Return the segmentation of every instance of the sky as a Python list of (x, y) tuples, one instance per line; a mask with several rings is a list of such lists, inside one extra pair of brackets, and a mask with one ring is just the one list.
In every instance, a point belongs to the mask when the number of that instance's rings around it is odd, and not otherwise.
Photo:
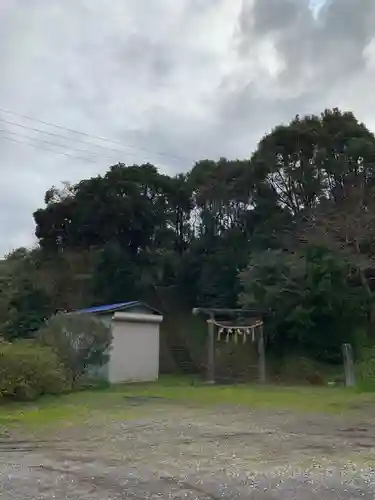
[(0, 256), (19, 246), (28, 246), (35, 242), (32, 212), (43, 206), (44, 192), (53, 185), (59, 186), (62, 181), (75, 181), (105, 172), (109, 166), (120, 161), (129, 164), (148, 162), (156, 164), (162, 172), (171, 174), (190, 169), (196, 161), (205, 158), (245, 158), (250, 156), (260, 138), (280, 122), (289, 122), (296, 114), (319, 113), (329, 106), (351, 110), (375, 132), (375, 92), (371, 89), (375, 78), (375, 1), (369, 0), (110, 0), (2, 0), (0, 4), (0, 203)]

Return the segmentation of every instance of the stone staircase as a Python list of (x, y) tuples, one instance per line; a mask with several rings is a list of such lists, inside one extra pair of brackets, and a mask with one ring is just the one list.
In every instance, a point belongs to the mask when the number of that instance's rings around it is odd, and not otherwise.
[(164, 315), (164, 320), (162, 326), (165, 342), (169, 350), (175, 364), (177, 371), (183, 374), (190, 375), (199, 373), (199, 369), (192, 357), (186, 341), (184, 338), (184, 330), (181, 326), (176, 313), (180, 305), (176, 301), (174, 287), (155, 287), (154, 292), (150, 294), (146, 301), (150, 306), (160, 310)]

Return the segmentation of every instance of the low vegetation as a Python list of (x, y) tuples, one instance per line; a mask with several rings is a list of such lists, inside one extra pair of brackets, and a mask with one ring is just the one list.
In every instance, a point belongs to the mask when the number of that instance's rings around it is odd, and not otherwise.
[(50, 318), (42, 328), (37, 332), (36, 337), (40, 344), (50, 348), (64, 365), (65, 371), (72, 388), (76, 387), (87, 373), (90, 368), (102, 366), (108, 361), (110, 347), (112, 340), (112, 334), (110, 326), (105, 324), (101, 321), (93, 316), (81, 314), (56, 314)]
[(375, 349), (373, 346), (361, 348), (356, 365), (356, 377), (357, 385), (358, 389), (362, 391), (375, 392)]
[[(40, 429), (46, 426), (62, 425), (70, 426), (87, 421), (94, 415), (109, 420), (113, 418), (139, 418), (145, 410), (141, 402), (196, 406), (216, 409), (221, 406), (242, 406), (250, 409), (287, 410), (308, 413), (329, 413), (356, 412), (362, 408), (375, 407), (375, 402), (372, 394), (361, 393), (357, 391), (340, 388), (316, 387), (284, 387), (247, 385), (227, 386), (208, 386), (194, 379), (170, 377), (162, 377), (157, 383), (122, 385), (103, 390), (76, 392), (58, 397), (46, 397), (36, 403), (7, 405), (0, 407), (0, 427), (22, 426), (24, 428)], [(150, 411), (150, 406), (146, 405), (146, 411)]]
[(65, 369), (57, 355), (49, 347), (43, 347), (34, 341), (19, 341), (11, 344), (4, 342), (0, 343), (0, 399), (11, 400), (31, 400), (43, 395), (50, 394), (60, 394), (66, 391), (69, 387)]
[(106, 362), (111, 341), (111, 329), (98, 320), (89, 316), (79, 315), (66, 315), (58, 314), (50, 319), (37, 333), (35, 340), (19, 340), (12, 343), (0, 341), (0, 400), (33, 400), (42, 395), (60, 394), (83, 386), (88, 383), (87, 374), (89, 367), (99, 366)]

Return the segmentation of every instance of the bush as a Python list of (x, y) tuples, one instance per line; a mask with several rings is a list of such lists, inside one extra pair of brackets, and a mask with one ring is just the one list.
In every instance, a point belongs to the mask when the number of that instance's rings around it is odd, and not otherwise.
[(343, 383), (343, 367), (340, 365), (333, 365), (316, 361), (303, 356), (299, 356), (295, 354), (287, 356), (281, 359), (275, 356), (268, 356), (267, 362), (268, 371), (277, 381), (289, 384), (298, 384), (325, 385), (329, 383), (334, 385)]
[(64, 368), (56, 355), (50, 348), (41, 346), (33, 341), (21, 341), (10, 344), (0, 342), (0, 398), (7, 398), (19, 400), (32, 400), (43, 394), (59, 394), (63, 392), (67, 389), (67, 379)]
[(240, 338), (238, 346), (232, 341), (226, 343), (222, 341), (216, 348), (215, 362), (217, 378), (223, 380), (234, 380), (242, 382), (249, 381), (256, 381), (258, 378), (258, 363), (257, 354), (253, 343), (248, 341), (246, 344), (243, 344)]
[(356, 373), (357, 385), (360, 390), (369, 391), (375, 391), (375, 346), (361, 348), (359, 355), (359, 359), (356, 365)]
[(284, 359), (280, 366), (281, 372), (281, 377), (286, 381), (306, 383), (313, 385), (324, 385), (324, 378), (322, 375), (322, 368), (320, 364), (314, 360), (312, 360), (303, 356), (293, 356), (291, 355)]
[(72, 387), (76, 387), (87, 374), (90, 367), (95, 367), (103, 365), (107, 362), (109, 357), (108, 353), (112, 342), (112, 334), (111, 327), (105, 324), (100, 320), (92, 316), (84, 314), (63, 314), (59, 313), (54, 316), (38, 331), (37, 336), (38, 340), (44, 345), (49, 346), (56, 354), (64, 365)]

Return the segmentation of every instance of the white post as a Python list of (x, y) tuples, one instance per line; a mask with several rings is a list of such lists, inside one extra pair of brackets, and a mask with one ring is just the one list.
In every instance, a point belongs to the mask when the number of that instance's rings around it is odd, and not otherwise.
[(355, 376), (353, 356), (353, 352), (351, 344), (346, 343), (342, 346), (345, 376), (345, 383), (346, 387), (355, 387)]

